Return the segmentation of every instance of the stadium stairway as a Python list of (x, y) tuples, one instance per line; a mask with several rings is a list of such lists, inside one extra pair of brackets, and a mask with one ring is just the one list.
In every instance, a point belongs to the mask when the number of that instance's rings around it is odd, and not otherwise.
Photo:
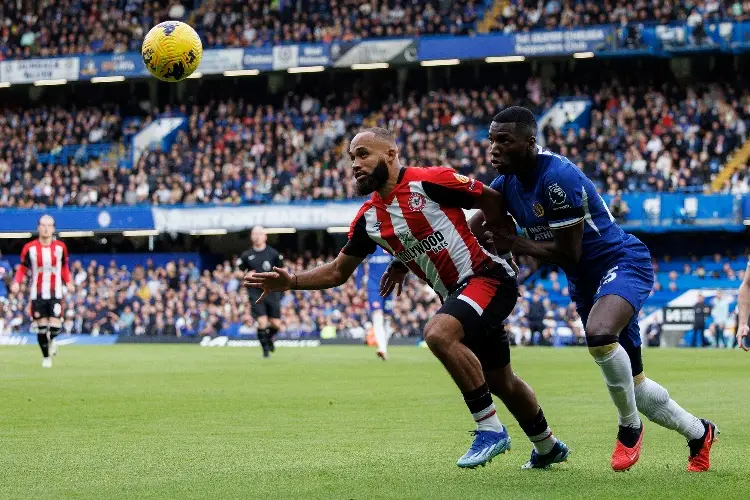
[(741, 166), (745, 165), (750, 157), (750, 137), (749, 137), (740, 148), (738, 148), (727, 162), (724, 167), (716, 176), (712, 182), (711, 188), (715, 192), (720, 191), (726, 182), (730, 180), (734, 174)]
[(498, 16), (500, 16), (504, 8), (507, 4), (509, 0), (495, 0), (489, 10), (485, 10), (484, 15), (478, 25), (477, 33), (488, 33), (493, 26)]

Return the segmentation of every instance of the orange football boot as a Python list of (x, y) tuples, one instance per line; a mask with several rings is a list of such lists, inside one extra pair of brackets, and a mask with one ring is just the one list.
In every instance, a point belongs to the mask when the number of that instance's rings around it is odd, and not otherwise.
[(611, 458), (611, 465), (614, 471), (624, 471), (630, 469), (639, 459), (641, 451), (644, 432), (643, 422), (641, 424), (639, 437), (636, 443), (632, 448), (624, 445), (619, 438), (616, 441), (616, 445)]
[(700, 419), (706, 428), (706, 432), (703, 438), (689, 441), (690, 455), (688, 461), (687, 471), (692, 472), (703, 472), (709, 470), (710, 466), (710, 452), (713, 442), (717, 440), (716, 436), (719, 432), (715, 425), (708, 420)]

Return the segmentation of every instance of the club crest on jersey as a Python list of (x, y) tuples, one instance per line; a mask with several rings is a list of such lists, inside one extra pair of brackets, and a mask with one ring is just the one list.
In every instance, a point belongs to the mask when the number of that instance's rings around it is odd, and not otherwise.
[(458, 182), (463, 183), (467, 183), (471, 180), (468, 177), (457, 173), (454, 173), (454, 176)]
[(533, 206), (533, 212), (536, 217), (541, 218), (544, 216), (544, 210), (542, 206), (538, 201), (534, 201)]
[(560, 205), (565, 203), (567, 197), (565, 191), (556, 183), (555, 183), (548, 186), (548, 190), (550, 199), (553, 205)]
[(426, 198), (422, 194), (418, 193), (411, 193), (408, 199), (408, 205), (411, 211), (421, 211), (425, 207), (426, 203)]

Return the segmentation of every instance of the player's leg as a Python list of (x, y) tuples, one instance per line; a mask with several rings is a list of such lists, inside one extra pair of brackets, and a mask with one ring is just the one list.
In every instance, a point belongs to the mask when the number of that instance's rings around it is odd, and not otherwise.
[[(602, 370), (613, 400), (618, 408), (620, 419), (620, 428), (612, 460), (612, 467), (616, 470), (625, 470), (636, 463), (640, 455), (643, 436), (643, 426), (638, 413), (631, 361), (626, 348), (641, 345), (640, 332), (637, 325), (637, 315), (653, 288), (653, 279), (654, 273), (650, 256), (644, 246), (644, 250), (635, 252), (632, 258), (624, 258), (611, 268), (601, 282), (593, 297), (594, 303), (584, 322), (589, 348)], [(592, 349), (591, 337), (608, 338), (608, 345), (600, 341), (597, 345), (602, 346)], [(617, 343), (612, 343), (611, 336), (614, 332)]]
[(256, 303), (253, 299), (252, 304), (252, 315), (256, 318), (257, 332), (257, 336), (262, 349), (263, 357), (266, 358), (270, 356), (270, 352), (268, 338), (268, 333), (267, 329), (268, 325), (267, 307), (265, 299), (259, 303)]
[(376, 309), (372, 311), (371, 320), (373, 325), (373, 329), (377, 346), (377, 356), (384, 360), (387, 360), (387, 340), (386, 321), (384, 313), (382, 309)]
[(508, 449), (510, 442), (506, 429), (499, 420), (489, 388), (484, 378), (482, 367), (476, 356), (462, 341), (465, 333), (462, 323), (453, 314), (452, 307), (458, 300), (454, 298), (448, 300), (435, 316), (431, 318), (425, 327), (424, 334), (425, 341), (432, 352), (442, 363), (463, 395), (466, 404), (476, 424), (475, 440), (468, 452), (458, 460), (457, 466), (471, 468), (485, 464)]
[(516, 419), (524, 432), (532, 443), (533, 448), (530, 460), (522, 467), (526, 469), (537, 468), (547, 468), (553, 464), (567, 460), (569, 453), (567, 446), (556, 438), (550, 429), (543, 411), (532, 388), (522, 379), (513, 372), (510, 362), (510, 352), (507, 340), (503, 343), (497, 335), (497, 340), (493, 339), (489, 341), (488, 347), (494, 345), (494, 349), (487, 351), (487, 355), (480, 356), (488, 386), (493, 394), (501, 399), (506, 407)]
[(52, 356), (56, 356), (58, 352), (58, 347), (55, 341), (55, 339), (59, 334), (62, 328), (62, 306), (60, 302), (56, 300), (54, 300), (51, 305), (52, 309), (52, 315), (47, 320), (47, 329), (49, 336), (49, 351)]
[(49, 369), (52, 365), (52, 361), (49, 352), (49, 337), (47, 329), (48, 326), (47, 321), (48, 314), (46, 301), (39, 299), (32, 301), (30, 309), (32, 320), (36, 325), (37, 337), (38, 343), (43, 356), (42, 366)]
[(619, 429), (615, 449), (612, 456), (612, 466), (615, 471), (626, 470), (636, 463), (639, 458), (643, 435), (643, 426), (636, 406), (634, 386), (629, 357), (619, 342), (619, 333), (628, 325), (636, 311), (629, 302), (620, 296), (611, 293), (598, 297), (584, 322), (589, 351), (600, 368), (612, 400), (617, 409)]
[[(492, 394), (500, 398), (516, 420), (533, 445), (531, 457), (523, 468), (546, 468), (555, 463), (565, 461), (569, 453), (567, 446), (556, 438), (547, 423), (546, 419), (533, 390), (522, 378), (515, 374), (511, 366), (509, 342), (503, 323), (515, 306), (516, 298), (507, 293), (499, 293), (491, 300), (482, 317), (482, 324), (473, 324), (470, 312), (463, 320), (465, 327), (472, 330), (463, 342), (478, 356), (489, 388)], [(463, 293), (472, 294), (471, 283)]]
[(267, 328), (267, 342), (270, 352), (275, 352), (275, 336), (281, 328), (281, 305), (280, 300), (274, 299), (270, 299), (266, 306), (267, 315), (269, 320)]
[(633, 341), (639, 334), (637, 322), (633, 321), (621, 335), (621, 343), (627, 352), (631, 362), (635, 388), (636, 401), (639, 411), (651, 421), (665, 428), (678, 432), (687, 439), (690, 451), (688, 469), (695, 472), (706, 471), (710, 466), (710, 449), (718, 431), (716, 427), (711, 421), (698, 418), (687, 411), (671, 398), (667, 389), (645, 375), (640, 345)]

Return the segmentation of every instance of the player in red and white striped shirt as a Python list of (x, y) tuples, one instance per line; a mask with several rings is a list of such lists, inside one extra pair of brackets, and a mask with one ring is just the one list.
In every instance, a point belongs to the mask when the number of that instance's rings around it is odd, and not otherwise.
[(443, 364), (463, 394), (466, 403), (477, 425), (475, 440), (470, 449), (458, 462), (459, 467), (474, 467), (485, 464), (510, 447), (510, 439), (505, 428), (498, 419), (490, 391), (501, 398), (531, 439), (554, 439), (532, 389), (511, 371), (509, 346), (503, 323), (516, 304), (518, 293), (515, 271), (505, 260), (484, 250), (470, 229), (463, 209), (478, 208), (496, 218), (486, 222), (490, 228), (508, 224), (505, 214), (499, 193), (474, 180), (457, 174), (450, 168), (402, 168), (398, 158), (397, 147), (390, 132), (375, 127), (358, 134), (350, 144), (352, 167), (359, 194), (373, 196), (362, 207), (352, 223), (347, 244), (334, 261), (304, 273), (292, 274), (275, 266), (273, 272), (249, 273), (244, 278), (245, 286), (264, 289), (264, 293), (294, 289), (320, 290), (344, 284), (362, 261), (380, 245), (431, 286), (439, 295), (444, 305), (425, 327), (424, 338), (431, 350)]
[(73, 285), (68, 262), (68, 251), (66, 245), (61, 241), (53, 239), (55, 228), (55, 221), (50, 215), (40, 217), (38, 224), (39, 237), (23, 246), (21, 257), (21, 262), (10, 291), (17, 294), (28, 273), (31, 275), (28, 288), (31, 306), (32, 321), (36, 324), (38, 341), (44, 357), (43, 367), (51, 367), (50, 351), (56, 355), (56, 348), (54, 341), (62, 326), (62, 301), (66, 285), (70, 290)]

